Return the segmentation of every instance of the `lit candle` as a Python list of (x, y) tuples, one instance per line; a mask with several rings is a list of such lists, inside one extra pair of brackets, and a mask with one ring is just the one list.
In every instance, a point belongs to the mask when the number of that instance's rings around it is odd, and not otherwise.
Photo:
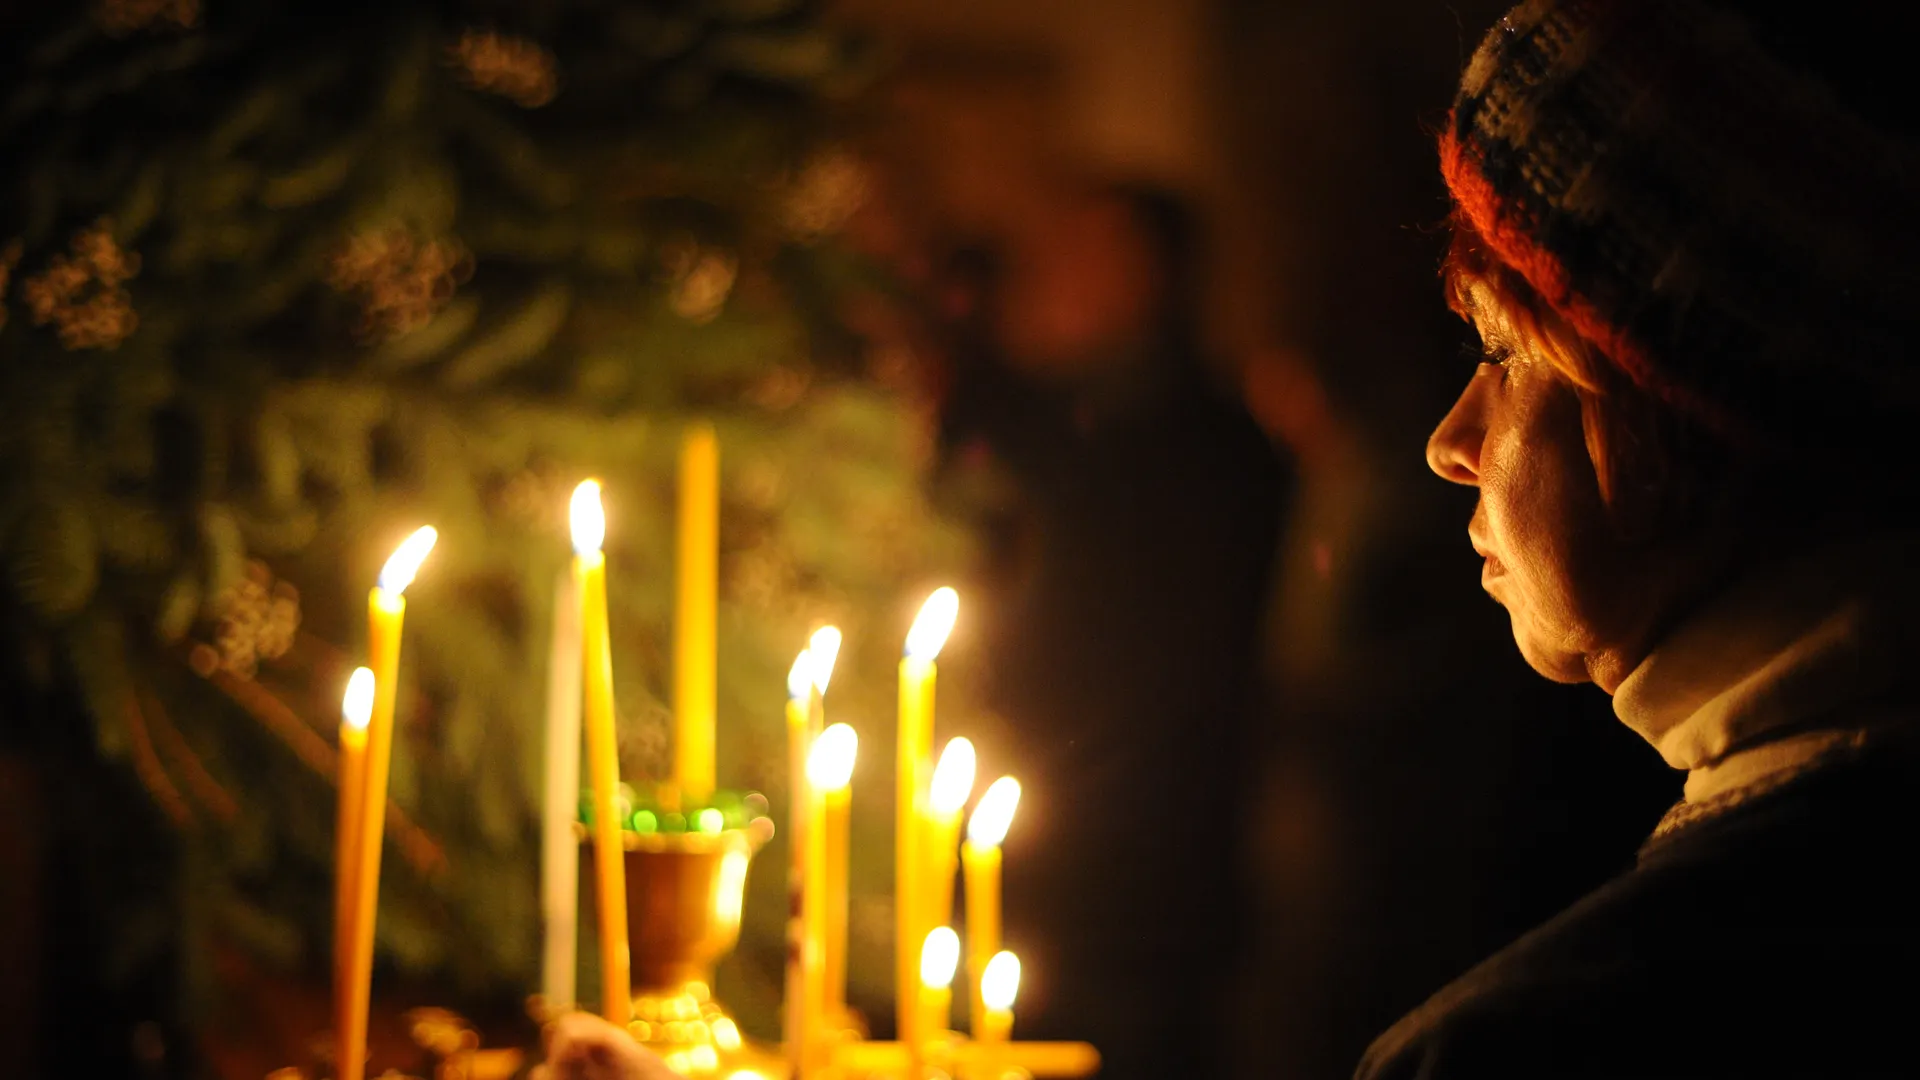
[(1003, 1050), (1011, 1035), (1013, 1022), (1012, 1007), (1017, 994), (1021, 976), (1021, 964), (1013, 952), (1001, 951), (993, 956), (977, 979), (977, 1000), (984, 1002), (984, 1011), (973, 1024), (975, 1054), (966, 1073), (974, 1080), (998, 1080), (1007, 1073)]
[[(834, 877), (834, 836), (828, 835), (823, 840), (826, 860), (825, 883), (826, 939), (823, 946), (823, 981), (827, 991), (819, 1020), (838, 1024), (844, 1009), (845, 918), (846, 884), (843, 869), (839, 878)], [(825, 697), (843, 641), (843, 635), (838, 628), (828, 625), (819, 628), (810, 636), (807, 653), (811, 657), (810, 666), (813, 688), (807, 728), (811, 740), (825, 731)], [(827, 819), (831, 819), (835, 793), (823, 790), (820, 794)], [(838, 947), (835, 938), (835, 911), (840, 911)], [(844, 842), (840, 859), (844, 868)]]
[(547, 1010), (569, 1009), (576, 1001), (579, 842), (574, 833), (580, 788), (582, 646), (577, 592), (563, 570), (556, 581), (548, 679), (545, 758), (545, 785), (542, 827), (542, 915), (543, 919), (542, 994)]
[(630, 1020), (631, 1000), (622, 827), (616, 809), (618, 778), (604, 551), (605, 520), (598, 481), (588, 480), (577, 486), (571, 499), (570, 518), (575, 557), (574, 576), (579, 605), (582, 645), (582, 697), (591, 787), (603, 1017), (623, 1029)]
[(1010, 951), (1000, 951), (989, 960), (979, 978), (979, 992), (984, 1008), (980, 1022), (974, 1025), (975, 1042), (985, 1044), (1004, 1043), (1010, 1038), (1013, 1020), (1012, 1007), (1017, 995), (1022, 972), (1019, 958)]
[(820, 875), (821, 983), (821, 1018), (838, 1023), (845, 1006), (849, 853), (850, 781), (858, 749), (857, 733), (847, 724), (838, 723), (825, 728), (815, 742), (808, 764), (808, 780), (818, 799), (817, 817), (822, 868)]
[(897, 742), (896, 869), (896, 1018), (902, 1043), (916, 1045), (918, 985), (916, 963), (928, 924), (918, 909), (925, 889), (919, 867), (931, 765), (929, 760), (934, 721), (935, 659), (944, 645), (957, 616), (958, 598), (954, 590), (945, 586), (930, 594), (909, 632), (899, 671), (899, 709)]
[(943, 750), (933, 774), (930, 788), (927, 854), (928, 921), (935, 925), (951, 925), (955, 879), (958, 866), (958, 846), (962, 813), (973, 788), (976, 766), (976, 753), (969, 739), (956, 737)]
[(437, 532), (429, 525), (408, 536), (387, 561), (369, 598), (369, 656), (374, 686), (367, 728), (366, 760), (360, 786), (358, 820), (354, 828), (353, 895), (349, 922), (352, 952), (348, 959), (347, 1004), (339, 1065), (341, 1080), (360, 1080), (364, 1074), (366, 1033), (386, 796), (390, 764), (400, 646), (405, 607), (404, 593), (437, 540)]
[(951, 985), (959, 963), (960, 945), (958, 935), (949, 927), (940, 925), (927, 934), (920, 954), (919, 979), (923, 1017), (921, 1024), (923, 1039), (934, 1039), (944, 1034), (949, 1029), (951, 1010)]
[(718, 563), (719, 473), (717, 438), (710, 424), (696, 424), (689, 428), (683, 441), (679, 472), (677, 614), (673, 646), (675, 660), (674, 703), (676, 726), (674, 781), (689, 810), (711, 796), (715, 785), (716, 616)]
[(804, 1056), (811, 1023), (806, 992), (804, 903), (807, 868), (806, 826), (810, 814), (809, 783), (807, 778), (810, 702), (815, 684), (810, 650), (801, 650), (790, 669), (787, 681), (786, 723), (789, 747), (789, 909), (786, 974), (783, 1016), (784, 1037), (796, 1075), (804, 1070)]
[(970, 978), (975, 1038), (983, 1036), (986, 1006), (980, 995), (981, 977), (992, 956), (1000, 950), (1001, 922), (1001, 845), (1018, 804), (1021, 790), (1017, 780), (1004, 776), (993, 783), (982, 796), (968, 824), (968, 838), (962, 849), (965, 881), (969, 971), (977, 976)]
[(359, 848), (358, 831), (363, 797), (368, 725), (370, 721), (375, 690), (372, 670), (363, 666), (354, 670), (343, 697), (339, 745), (340, 758), (336, 829), (333, 996), (335, 1038), (343, 1038), (347, 1028), (347, 1017), (351, 1004), (351, 959), (355, 937), (352, 928), (356, 873)]

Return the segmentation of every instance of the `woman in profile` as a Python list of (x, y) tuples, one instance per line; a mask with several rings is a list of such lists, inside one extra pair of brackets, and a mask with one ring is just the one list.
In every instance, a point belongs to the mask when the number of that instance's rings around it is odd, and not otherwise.
[(1526, 661), (1548, 679), (1594, 683), (1612, 696), (1617, 715), (1685, 776), (1684, 799), (1660, 823), (1631, 869), (1450, 985), (1376, 1041), (1359, 1070), (1365, 1080), (1470, 1077), (1895, 1076), (1920, 1072), (1912, 1037), (1920, 916), (1912, 863), (1920, 849), (1920, 679), (1920, 271), (1920, 155), (1900, 127), (1905, 103), (1850, 85), (1874, 77), (1872, 26), (1829, 7), (1801, 9), (1792, 25), (1707, 0), (1564, 0), (1520, 4), (1493, 29), (1473, 57), (1439, 144), (1442, 168), (1455, 205), (1445, 279), (1451, 306), (1477, 329), (1485, 356), (1427, 446), (1432, 470), (1480, 493), (1468, 534)]

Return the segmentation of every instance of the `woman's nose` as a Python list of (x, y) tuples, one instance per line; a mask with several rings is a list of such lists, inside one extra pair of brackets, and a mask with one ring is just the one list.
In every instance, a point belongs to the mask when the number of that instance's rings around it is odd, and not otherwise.
[(1431, 470), (1443, 479), (1463, 485), (1477, 486), (1480, 478), (1480, 455), (1485, 433), (1484, 421), (1474, 401), (1477, 381), (1470, 383), (1430, 437), (1426, 449), (1427, 462)]

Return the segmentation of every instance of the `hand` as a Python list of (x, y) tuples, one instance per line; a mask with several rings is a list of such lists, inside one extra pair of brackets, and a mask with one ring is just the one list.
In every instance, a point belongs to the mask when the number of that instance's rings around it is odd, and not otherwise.
[(530, 1080), (681, 1080), (658, 1056), (643, 1047), (630, 1035), (594, 1014), (574, 1011), (561, 1017), (551, 1025), (545, 1062), (533, 1071)]

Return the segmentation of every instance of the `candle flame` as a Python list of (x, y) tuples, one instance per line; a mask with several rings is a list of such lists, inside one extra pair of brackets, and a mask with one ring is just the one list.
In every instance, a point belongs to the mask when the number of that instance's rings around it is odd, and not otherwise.
[(402, 542), (384, 566), (379, 576), (379, 589), (392, 596), (400, 596), (413, 581), (420, 566), (434, 547), (437, 540), (437, 531), (431, 526), (423, 526)]
[(368, 667), (358, 667), (352, 673), (345, 689), (342, 706), (343, 723), (353, 728), (363, 730), (367, 727), (370, 720), (375, 692), (375, 675)]
[(790, 699), (799, 702), (805, 702), (814, 681), (811, 649), (803, 649), (797, 656), (787, 678), (787, 691)]
[(1019, 782), (1010, 776), (1003, 776), (990, 785), (976, 806), (968, 827), (968, 838), (971, 843), (984, 847), (997, 846), (1004, 840), (1020, 798), (1021, 790)]
[(986, 965), (981, 978), (981, 998), (986, 1008), (998, 1011), (1010, 1010), (1016, 998), (1021, 978), (1021, 965), (1017, 955), (1009, 951), (1002, 951), (995, 954)]
[(950, 986), (957, 968), (960, 952), (960, 943), (957, 933), (950, 927), (943, 926), (934, 929), (925, 938), (921, 954), (920, 975), (923, 986), (929, 989), (940, 989)]
[(835, 791), (845, 787), (849, 784), (857, 753), (857, 733), (846, 723), (837, 723), (827, 727), (816, 737), (806, 765), (808, 779), (819, 791)]
[(957, 617), (959, 600), (954, 588), (943, 586), (932, 593), (925, 603), (907, 635), (905, 653), (909, 657), (930, 662), (936, 659), (947, 640)]
[(826, 693), (843, 640), (843, 635), (837, 627), (829, 625), (817, 629), (810, 638), (808, 651), (812, 653), (814, 660), (813, 680), (822, 695)]
[(930, 801), (933, 812), (944, 815), (957, 815), (963, 808), (973, 789), (976, 769), (976, 753), (971, 741), (963, 737), (951, 740), (943, 750), (931, 780)]
[(601, 499), (601, 486), (597, 480), (588, 479), (576, 486), (570, 501), (570, 524), (573, 546), (577, 555), (586, 555), (599, 551), (603, 545), (606, 521)]

